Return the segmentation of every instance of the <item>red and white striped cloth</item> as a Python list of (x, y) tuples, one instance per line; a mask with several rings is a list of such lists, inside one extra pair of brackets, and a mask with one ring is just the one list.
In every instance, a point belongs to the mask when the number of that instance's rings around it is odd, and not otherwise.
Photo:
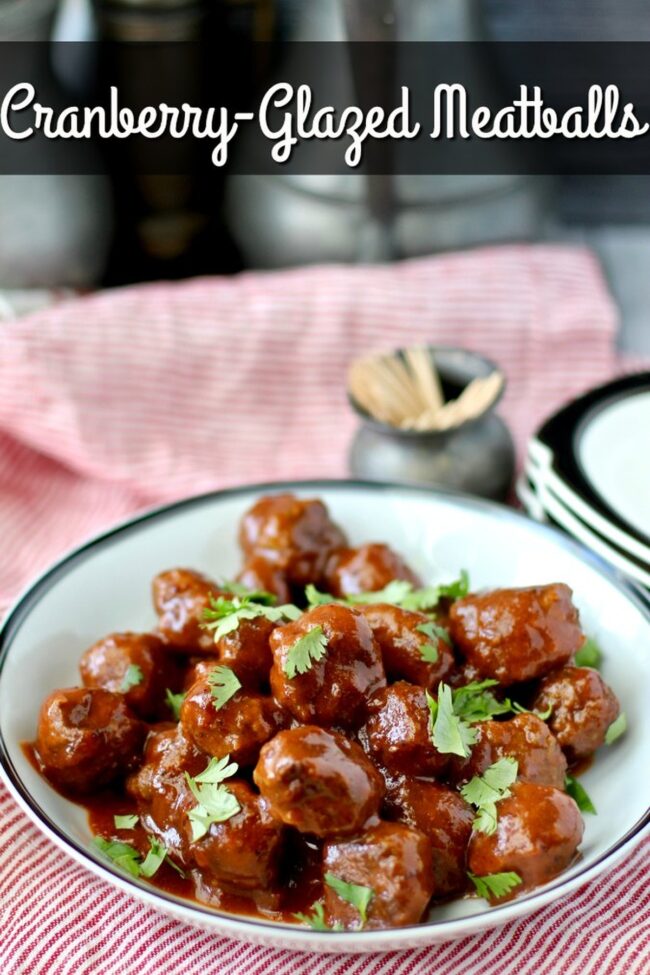
[[(407, 343), (458, 344), (486, 354), (502, 365), (510, 384), (501, 408), (520, 449), (541, 418), (568, 398), (620, 370), (614, 351), (616, 316), (595, 260), (587, 251), (571, 248), (518, 246), (419, 260), (387, 267), (325, 267), (137, 287), (62, 303), (30, 317), (0, 324), (0, 535), (5, 555), (0, 566), (0, 601), (5, 604), (34, 573), (81, 538), (144, 506), (225, 485), (271, 479), (346, 475), (345, 452), (356, 423), (345, 401), (345, 369), (354, 355)], [(200, 933), (142, 906), (76, 866), (39, 835), (0, 787), (0, 970), (4, 973), (68, 973), (94, 975), (194, 973), (406, 975), (428, 972), (463, 974), (650, 973), (648, 847), (637, 849), (621, 866), (561, 902), (495, 931), (419, 951), (362, 957), (315, 957), (239, 944)]]

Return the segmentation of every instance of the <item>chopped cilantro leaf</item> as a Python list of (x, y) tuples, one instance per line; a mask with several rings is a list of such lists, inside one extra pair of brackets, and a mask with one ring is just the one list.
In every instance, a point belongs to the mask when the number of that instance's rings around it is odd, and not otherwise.
[(310, 583), (305, 587), (305, 596), (309, 607), (312, 608), (316, 606), (330, 604), (338, 601), (335, 597), (328, 593), (321, 592), (317, 587)]
[(584, 645), (576, 652), (574, 660), (576, 666), (583, 667), (589, 667), (598, 669), (602, 659), (602, 653), (598, 644), (593, 638), (586, 638)]
[[(443, 627), (431, 621), (417, 625), (416, 630), (427, 636), (433, 643), (420, 646), (420, 652), (424, 659), (430, 662), (436, 662), (438, 658), (438, 651), (437, 644), (440, 639), (450, 647), (452, 646), (451, 638), (448, 631)], [(429, 648), (429, 656), (425, 656), (425, 651)], [(435, 651), (435, 655), (431, 656), (431, 651)]]
[(524, 707), (516, 701), (510, 701), (510, 699), (506, 698), (504, 703), (509, 704), (512, 711), (518, 714), (533, 714), (541, 720), (546, 721), (551, 715), (554, 707), (550, 704), (544, 711), (530, 710)]
[(211, 596), (211, 606), (205, 609), (203, 614), (205, 622), (202, 624), (205, 629), (213, 631), (215, 642), (237, 629), (241, 621), (263, 617), (273, 622), (277, 622), (283, 619), (295, 620), (299, 618), (302, 611), (292, 604), (287, 604), (279, 606), (269, 606), (255, 601), (248, 596), (234, 596), (229, 600), (222, 596), (215, 598)]
[(439, 586), (440, 598), (452, 599), (454, 600), (462, 598), (468, 595), (470, 587), (469, 575), (466, 569), (462, 569), (460, 575), (459, 579), (447, 584), (443, 584)]
[(612, 724), (609, 726), (605, 735), (605, 743), (610, 746), (613, 743), (624, 734), (627, 728), (627, 720), (625, 712), (621, 712)]
[(381, 590), (350, 595), (346, 597), (345, 602), (352, 604), (365, 604), (388, 603), (409, 611), (432, 611), (442, 599), (456, 599), (466, 595), (469, 590), (469, 580), (467, 572), (463, 570), (459, 579), (451, 583), (426, 586), (416, 590), (412, 583), (406, 580), (396, 579), (390, 582)]
[(298, 912), (293, 915), (296, 919), (309, 926), (312, 930), (321, 931), (339, 931), (343, 930), (342, 924), (336, 922), (331, 928), (325, 920), (323, 903), (320, 900), (313, 905), (312, 915), (308, 915)]
[(224, 580), (219, 585), (220, 590), (239, 597), (245, 597), (257, 603), (270, 606), (277, 604), (277, 596), (265, 590), (251, 590), (242, 584), (235, 580)]
[(586, 813), (597, 814), (596, 809), (589, 795), (579, 781), (568, 773), (565, 778), (565, 788), (568, 795), (572, 797), (581, 811)]
[(117, 829), (133, 829), (137, 824), (139, 820), (138, 815), (132, 814), (128, 814), (126, 815), (114, 815), (114, 824)]
[[(152, 836), (148, 836), (150, 848), (143, 860), (137, 849), (129, 844), (118, 841), (108, 840), (99, 836), (94, 836), (93, 842), (104, 856), (135, 877), (143, 876), (150, 879), (157, 871), (165, 859), (171, 867), (184, 876), (183, 872), (168, 856), (167, 850), (159, 840)], [(127, 819), (133, 818), (137, 821), (137, 817), (119, 817), (115, 817), (116, 827), (118, 818)]]
[(167, 687), (165, 694), (166, 702), (173, 714), (175, 719), (179, 721), (180, 715), (180, 709), (185, 697), (185, 693), (183, 692), (175, 694)]
[(143, 674), (139, 665), (135, 664), (130, 664), (125, 672), (120, 688), (120, 692), (124, 693), (128, 692), (131, 688), (139, 685), (143, 679)]
[(155, 874), (167, 856), (167, 850), (156, 838), (149, 837), (150, 848), (140, 867), (140, 872), (144, 877), (149, 878)]
[(352, 883), (347, 883), (330, 872), (324, 874), (325, 883), (342, 899), (356, 908), (359, 913), (361, 920), (361, 926), (363, 926), (367, 920), (367, 909), (374, 895), (374, 891), (370, 888)]
[(211, 824), (228, 820), (240, 810), (240, 805), (236, 797), (227, 787), (222, 784), (223, 780), (235, 774), (238, 768), (236, 763), (229, 764), (229, 755), (219, 759), (211, 758), (207, 766), (199, 775), (192, 777), (186, 772), (185, 778), (198, 804), (188, 812), (192, 830), (192, 837), (195, 842), (207, 833)]
[(434, 718), (431, 704), (428, 700), (431, 715), (432, 727), (432, 741), (437, 750), (443, 754), (455, 754), (461, 757), (469, 757), (471, 746), (476, 742), (477, 732), (464, 720), (454, 712), (452, 693), (451, 688), (442, 682), (439, 686)]
[(521, 877), (516, 872), (505, 872), (497, 873), (481, 876), (477, 876), (468, 871), (468, 876), (474, 885), (478, 894), (485, 899), (498, 899), (510, 893), (514, 888), (522, 883)]
[(313, 664), (323, 658), (327, 650), (328, 642), (321, 626), (314, 626), (289, 649), (283, 668), (285, 673), (289, 679), (293, 679), (297, 674), (303, 674), (310, 670)]
[(462, 797), (469, 803), (475, 806), (477, 813), (473, 825), (473, 829), (478, 832), (482, 832), (489, 835), (496, 831), (497, 823), (497, 812), (496, 803), (511, 795), (510, 788), (516, 779), (518, 771), (518, 761), (511, 757), (503, 757), (486, 769), (482, 776), (475, 776), (460, 789)]
[(112, 841), (96, 835), (93, 839), (94, 844), (105, 857), (136, 878), (140, 875), (140, 857), (138, 851), (129, 844), (118, 841)]
[(353, 604), (368, 604), (387, 603), (397, 605), (401, 605), (403, 600), (413, 592), (413, 584), (405, 580), (395, 579), (388, 583), (385, 587), (380, 590), (349, 595), (346, 597), (346, 601)]
[(218, 711), (231, 699), (242, 686), (239, 680), (233, 671), (228, 667), (224, 665), (219, 665), (212, 670), (207, 679), (211, 692), (215, 707)]
[(501, 702), (487, 689), (498, 685), (498, 681), (491, 679), (487, 679), (477, 682), (473, 682), (453, 690), (453, 704), (455, 713), (463, 720), (470, 723), (486, 720), (496, 715), (509, 713), (512, 709), (509, 702)]

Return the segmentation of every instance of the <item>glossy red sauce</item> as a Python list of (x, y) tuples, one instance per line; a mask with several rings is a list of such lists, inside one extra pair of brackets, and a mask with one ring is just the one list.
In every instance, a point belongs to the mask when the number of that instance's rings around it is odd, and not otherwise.
[[(322, 891), (320, 875), (320, 851), (299, 835), (291, 835), (285, 857), (285, 871), (280, 884), (284, 906), (281, 911), (260, 911), (251, 899), (217, 889), (207, 889), (203, 881), (201, 885), (201, 897), (197, 896), (198, 874), (189, 871), (184, 878), (164, 861), (153, 878), (144, 880), (150, 885), (169, 894), (192, 901), (204, 907), (212, 905), (220, 911), (262, 919), (272, 918), (278, 921), (293, 922), (295, 912), (308, 913), (313, 903), (320, 898)], [(128, 831), (115, 829), (114, 815), (137, 814), (136, 802), (120, 788), (103, 790), (88, 796), (72, 796), (54, 785), (48, 780), (49, 785), (67, 800), (85, 809), (91, 834), (108, 839), (129, 843), (145, 854), (148, 848), (147, 834), (140, 824)], [(26, 758), (38, 773), (46, 778), (33, 743), (23, 741), (21, 748)]]

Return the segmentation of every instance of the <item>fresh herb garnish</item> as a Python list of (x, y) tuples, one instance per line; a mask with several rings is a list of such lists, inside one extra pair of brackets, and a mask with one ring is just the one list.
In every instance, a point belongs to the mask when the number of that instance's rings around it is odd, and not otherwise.
[(128, 692), (131, 688), (139, 685), (143, 679), (143, 674), (139, 665), (135, 664), (130, 664), (125, 672), (120, 688), (120, 692), (124, 693)]
[(598, 669), (602, 659), (602, 652), (596, 641), (592, 638), (587, 638), (582, 646), (576, 653), (574, 659), (575, 665), (581, 667), (589, 667)]
[(517, 702), (506, 698), (504, 703), (508, 703), (512, 711), (518, 714), (533, 714), (542, 721), (546, 721), (551, 716), (553, 709), (553, 705), (549, 705), (544, 711), (532, 710), (526, 708)]
[(393, 580), (381, 590), (351, 595), (346, 598), (347, 603), (357, 604), (389, 603), (409, 611), (429, 611), (434, 609), (442, 599), (454, 599), (461, 598), (469, 592), (469, 578), (467, 572), (463, 570), (460, 578), (452, 583), (433, 585), (417, 589), (408, 580)]
[(140, 867), (140, 871), (142, 875), (148, 878), (152, 877), (157, 871), (167, 856), (166, 848), (156, 839), (149, 837), (150, 848)]
[(374, 895), (374, 891), (370, 888), (352, 883), (345, 882), (330, 872), (324, 874), (324, 880), (330, 888), (334, 890), (339, 897), (357, 909), (361, 919), (361, 928), (367, 922), (367, 909)]
[(627, 728), (627, 720), (625, 712), (621, 712), (612, 724), (609, 726), (605, 735), (605, 744), (609, 745), (613, 744), (616, 740), (624, 734)]
[(245, 597), (257, 603), (265, 605), (276, 605), (278, 596), (265, 590), (252, 590), (235, 580), (225, 580), (219, 583), (219, 588), (222, 592), (226, 592), (239, 597)]
[(240, 805), (236, 797), (222, 782), (236, 773), (239, 766), (235, 763), (228, 764), (230, 756), (225, 756), (221, 759), (211, 758), (207, 766), (199, 775), (192, 777), (185, 771), (185, 777), (190, 789), (197, 800), (197, 805), (188, 812), (192, 830), (192, 838), (195, 842), (206, 834), (211, 824), (228, 820), (240, 810)]
[(451, 688), (443, 683), (439, 683), (437, 701), (426, 691), (426, 697), (430, 715), (430, 731), (432, 742), (440, 754), (454, 754), (464, 758), (469, 757), (471, 748), (477, 738), (477, 732), (465, 720), (455, 713)]
[(150, 879), (157, 871), (165, 859), (171, 867), (184, 876), (183, 872), (169, 857), (166, 848), (155, 837), (149, 836), (149, 850), (143, 859), (138, 850), (129, 844), (120, 841), (108, 840), (99, 836), (94, 836), (93, 842), (105, 857), (130, 874), (135, 877), (143, 876)]
[(215, 709), (219, 710), (226, 704), (241, 687), (241, 683), (234, 672), (228, 667), (224, 665), (219, 665), (212, 670), (207, 678), (207, 682), (210, 687)]
[(118, 866), (135, 877), (140, 876), (140, 855), (138, 851), (129, 844), (120, 841), (108, 840), (103, 837), (95, 836), (92, 840), (102, 854)]
[(305, 596), (309, 609), (317, 606), (340, 602), (337, 598), (328, 593), (322, 592), (314, 585), (310, 583), (305, 587)]
[(503, 757), (486, 769), (482, 776), (475, 776), (459, 790), (465, 800), (476, 808), (477, 812), (473, 825), (473, 830), (487, 834), (492, 834), (496, 831), (497, 823), (497, 814), (496, 803), (511, 795), (510, 786), (515, 782), (518, 771), (518, 761), (511, 757)]
[(256, 601), (247, 596), (234, 596), (230, 599), (220, 596), (210, 598), (211, 605), (203, 611), (203, 616), (205, 621), (202, 625), (205, 629), (213, 631), (215, 642), (237, 629), (242, 620), (250, 620), (262, 617), (276, 623), (282, 619), (297, 620), (301, 614), (301, 610), (293, 604), (286, 604), (279, 606), (270, 606)]
[(578, 780), (568, 773), (565, 778), (565, 789), (567, 793), (576, 803), (579, 809), (583, 812), (590, 813), (596, 815), (597, 811), (590, 797), (584, 788)]
[(134, 814), (128, 814), (126, 815), (114, 815), (114, 824), (117, 829), (127, 829), (125, 830), (133, 829), (137, 824), (139, 820), (139, 816)]
[(320, 625), (313, 627), (289, 649), (283, 668), (286, 675), (291, 680), (298, 674), (303, 674), (310, 670), (313, 664), (323, 658), (326, 653), (328, 641)]
[(432, 621), (428, 621), (417, 626), (416, 630), (424, 634), (431, 642), (420, 646), (419, 649), (421, 655), (425, 661), (433, 663), (437, 661), (439, 656), (438, 649), (438, 641), (441, 640), (450, 647), (452, 646), (451, 637), (446, 629)]
[(499, 715), (511, 713), (533, 713), (542, 720), (546, 720), (552, 712), (551, 706), (543, 712), (531, 711), (509, 698), (499, 701), (489, 689), (498, 685), (498, 681), (491, 679), (486, 679), (482, 681), (473, 682), (453, 690), (452, 694), (455, 713), (464, 720), (470, 723), (484, 721)]
[(175, 694), (167, 687), (165, 694), (166, 702), (173, 714), (175, 719), (179, 721), (180, 715), (180, 709), (186, 696), (184, 692), (182, 692)]
[(478, 894), (487, 900), (491, 899), (498, 899), (510, 893), (514, 888), (522, 883), (522, 878), (515, 872), (502, 872), (481, 876), (477, 876), (468, 871), (468, 877), (472, 882)]
[(342, 925), (338, 922), (331, 926), (326, 922), (324, 914), (324, 907), (323, 902), (319, 901), (313, 904), (313, 910), (311, 916), (298, 912), (293, 915), (296, 919), (309, 926), (312, 930), (321, 931), (343, 931)]

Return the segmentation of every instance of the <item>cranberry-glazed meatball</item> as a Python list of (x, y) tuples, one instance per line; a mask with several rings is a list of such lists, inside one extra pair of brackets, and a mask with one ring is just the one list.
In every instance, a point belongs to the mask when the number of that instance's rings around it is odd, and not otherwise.
[(190, 864), (191, 825), (187, 814), (197, 803), (188, 786), (185, 775), (195, 776), (204, 770), (208, 761), (208, 757), (186, 738), (180, 724), (150, 733), (146, 742), (142, 766), (126, 780), (126, 790), (136, 801), (139, 815), (146, 831), (161, 836), (168, 851), (183, 865)]
[(36, 752), (46, 775), (55, 784), (76, 793), (86, 793), (107, 785), (137, 766), (147, 731), (146, 726), (135, 717), (122, 696), (103, 689), (73, 688), (54, 691), (43, 703), (39, 717), (36, 744)]
[(533, 704), (534, 708), (552, 708), (548, 725), (571, 762), (590, 756), (604, 742), (606, 731), (619, 714), (619, 703), (615, 695), (596, 670), (590, 668), (569, 666), (550, 674), (541, 681)]
[(434, 896), (439, 897), (462, 891), (467, 887), (466, 856), (474, 818), (474, 810), (458, 793), (447, 786), (437, 782), (407, 777), (403, 779), (391, 795), (389, 806), (392, 817), (418, 830), (429, 838), (433, 851)]
[(211, 824), (206, 835), (191, 844), (192, 859), (201, 872), (198, 893), (205, 889), (207, 900), (215, 901), (214, 884), (218, 889), (250, 896), (260, 908), (278, 909), (280, 897), (277, 883), (286, 830), (271, 814), (266, 799), (255, 792), (246, 781), (230, 779), (226, 785), (239, 804), (239, 811), (225, 821)]
[(246, 558), (261, 557), (281, 570), (290, 584), (300, 586), (320, 581), (327, 560), (332, 552), (346, 544), (345, 536), (331, 520), (326, 507), (319, 499), (299, 499), (291, 493), (262, 497), (244, 516), (241, 522), (239, 536), (240, 544)]
[(515, 758), (518, 763), (518, 776), (521, 780), (563, 789), (567, 766), (566, 760), (558, 742), (544, 722), (534, 714), (520, 714), (513, 718), (505, 721), (488, 720), (476, 724), (477, 740), (473, 746), (469, 758), (464, 760), (454, 757), (451, 764), (453, 780), (457, 783), (468, 781), (475, 775), (479, 776), (500, 758), (507, 757)]
[(372, 758), (390, 773), (420, 776), (438, 776), (445, 773), (450, 757), (439, 753), (432, 742), (430, 727), (430, 713), (424, 688), (402, 682), (398, 682), (377, 693), (370, 703), (370, 716), (360, 732), (360, 737)]
[(276, 818), (304, 832), (323, 837), (356, 832), (378, 811), (384, 789), (381, 776), (358, 745), (338, 733), (326, 731), (316, 726), (304, 726), (280, 732), (262, 748), (259, 761), (254, 772), (254, 780), (261, 792), (267, 799)]
[(468, 861), (470, 871), (477, 876), (513, 871), (523, 880), (512, 892), (510, 897), (516, 896), (523, 891), (549, 882), (570, 864), (582, 839), (583, 823), (578, 807), (572, 798), (558, 789), (525, 782), (516, 782), (512, 788), (512, 794), (498, 803), (498, 818), (496, 831), (492, 834), (474, 832), (470, 841)]
[(453, 603), (449, 615), (451, 636), (460, 653), (486, 677), (497, 679), (504, 686), (537, 678), (566, 663), (585, 641), (580, 627), (578, 613), (572, 602), (570, 588), (562, 583), (547, 586), (518, 589), (501, 589), (465, 597)]
[(213, 650), (221, 663), (232, 669), (245, 687), (256, 689), (268, 683), (272, 657), (269, 640), (271, 634), (275, 628), (275, 624), (263, 617), (257, 617), (249, 620), (242, 619), (236, 629), (219, 638), (214, 645)]
[(441, 628), (425, 615), (418, 612), (410, 612), (389, 604), (376, 604), (358, 607), (368, 622), (381, 651), (388, 680), (404, 680), (433, 689), (453, 671), (455, 663), (450, 640), (441, 635)]
[(161, 573), (154, 578), (152, 586), (154, 606), (159, 617), (158, 628), (165, 640), (176, 649), (194, 653), (214, 653), (214, 642), (212, 633), (203, 628), (204, 612), (210, 605), (211, 597), (229, 594), (221, 593), (217, 584), (200, 573), (187, 569), (178, 568)]
[(382, 590), (389, 582), (398, 579), (410, 582), (417, 587), (422, 585), (421, 580), (406, 564), (400, 556), (385, 544), (373, 543), (354, 548), (345, 548), (333, 554), (326, 567), (324, 581), (327, 591), (338, 597)]
[(175, 689), (179, 681), (180, 671), (162, 640), (153, 634), (118, 633), (112, 634), (97, 642), (85, 652), (80, 661), (80, 674), (85, 687), (100, 687), (113, 692), (124, 694), (126, 702), (140, 717), (152, 720), (165, 714), (164, 700), (166, 688)]
[(180, 721), (185, 735), (198, 747), (208, 754), (217, 758), (228, 755), (240, 765), (250, 765), (256, 761), (261, 746), (272, 737), (285, 723), (284, 715), (272, 698), (240, 688), (220, 703), (224, 695), (219, 686), (219, 676), (224, 677), (230, 686), (236, 688), (237, 682), (232, 683), (234, 675), (228, 668), (217, 668), (207, 675), (198, 678), (188, 690), (180, 709)]
[(275, 595), (279, 604), (291, 602), (291, 590), (284, 571), (276, 565), (262, 557), (254, 555), (246, 561), (237, 577), (237, 581), (251, 591), (264, 591)]
[[(272, 691), (276, 699), (299, 721), (328, 726), (353, 726), (364, 718), (367, 699), (386, 683), (379, 649), (366, 620), (356, 611), (344, 606), (329, 603), (306, 612), (296, 621), (275, 629), (270, 640), (274, 660), (270, 677)], [(323, 651), (320, 659), (308, 659), (301, 671), (293, 666), (297, 644), (309, 634), (312, 640), (320, 639)]]
[[(327, 841), (323, 853), (325, 917), (331, 926), (338, 923), (347, 929), (381, 929), (417, 923), (421, 918), (434, 891), (433, 855), (430, 841), (420, 832), (402, 824), (381, 822), (353, 838)], [(365, 920), (357, 908), (340, 896), (328, 881), (331, 877), (366, 888), (370, 891)]]

